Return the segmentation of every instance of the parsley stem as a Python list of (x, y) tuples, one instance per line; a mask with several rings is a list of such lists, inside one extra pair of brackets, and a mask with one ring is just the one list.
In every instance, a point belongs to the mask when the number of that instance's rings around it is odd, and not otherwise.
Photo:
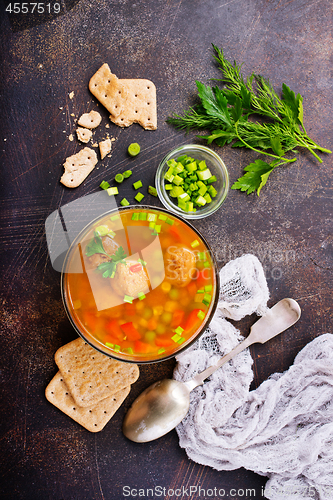
[(299, 139), (300, 144), (310, 151), (316, 158), (321, 164), (323, 161), (314, 151), (307, 143), (300, 138)]

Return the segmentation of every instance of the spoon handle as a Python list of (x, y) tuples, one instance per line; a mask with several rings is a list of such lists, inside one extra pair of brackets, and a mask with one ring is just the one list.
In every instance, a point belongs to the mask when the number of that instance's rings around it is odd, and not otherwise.
[(298, 321), (302, 312), (297, 302), (293, 299), (285, 298), (276, 303), (268, 312), (252, 325), (249, 336), (239, 344), (229, 353), (223, 357), (214, 365), (209, 367), (205, 370), (184, 383), (190, 391), (199, 385), (202, 385), (205, 379), (214, 373), (214, 372), (240, 352), (254, 343), (264, 343), (284, 331)]
[(233, 358), (236, 355), (257, 341), (254, 341), (250, 334), (246, 339), (237, 345), (234, 349), (224, 356), (214, 365), (209, 367), (196, 375), (191, 379), (185, 382), (184, 383), (190, 391), (196, 387), (203, 384), (205, 379), (211, 375), (223, 365)]

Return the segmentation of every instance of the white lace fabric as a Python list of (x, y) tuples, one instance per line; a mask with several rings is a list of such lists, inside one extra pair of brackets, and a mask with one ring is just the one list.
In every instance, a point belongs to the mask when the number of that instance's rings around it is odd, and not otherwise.
[[(244, 467), (268, 478), (265, 488), (265, 497), (271, 500), (332, 500), (333, 496), (333, 334), (322, 334), (304, 347), (296, 357), (292, 366), (283, 373), (274, 373), (254, 391), (248, 390), (253, 379), (252, 360), (249, 349), (242, 352), (213, 374), (205, 383), (192, 391), (189, 413), (177, 428), (180, 446), (185, 449), (188, 457), (196, 462), (220, 470), (231, 470)], [(240, 333), (226, 318), (237, 320), (255, 312), (260, 316), (266, 311), (269, 292), (261, 264), (255, 256), (247, 254), (227, 264), (220, 272), (221, 290), (218, 308), (209, 327), (200, 339), (188, 350), (178, 356), (174, 376), (178, 380), (187, 380), (214, 363), (244, 339)]]

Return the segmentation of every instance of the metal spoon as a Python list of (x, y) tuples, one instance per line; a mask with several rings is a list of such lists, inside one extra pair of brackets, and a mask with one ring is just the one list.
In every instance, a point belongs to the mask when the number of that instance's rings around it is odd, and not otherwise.
[(189, 393), (196, 387), (203, 384), (205, 379), (240, 352), (254, 343), (264, 343), (287, 329), (297, 322), (301, 314), (301, 310), (296, 300), (285, 298), (276, 304), (252, 326), (249, 336), (229, 353), (220, 359), (217, 364), (213, 365), (186, 382), (182, 382), (171, 379), (166, 379), (157, 382), (149, 387), (134, 401), (123, 422), (123, 432), (126, 437), (133, 441), (141, 443), (154, 440), (166, 434), (178, 425), (187, 414), (190, 402)]

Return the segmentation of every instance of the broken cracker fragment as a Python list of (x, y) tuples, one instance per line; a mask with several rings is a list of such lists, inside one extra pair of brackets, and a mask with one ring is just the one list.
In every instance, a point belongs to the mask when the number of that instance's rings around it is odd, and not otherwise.
[(101, 158), (102, 159), (104, 159), (106, 155), (110, 153), (111, 151), (112, 146), (111, 143), (111, 139), (106, 139), (106, 140), (99, 142), (99, 147)]
[(85, 113), (79, 118), (78, 123), (79, 126), (84, 127), (89, 129), (93, 129), (97, 127), (101, 122), (102, 118), (100, 114), (96, 111), (93, 110), (88, 113)]
[(134, 123), (138, 123), (144, 128), (148, 130), (155, 130), (157, 126), (156, 95), (156, 87), (152, 81), (144, 79), (119, 79), (112, 73), (109, 67), (105, 62), (92, 77), (89, 82), (89, 88), (92, 94), (103, 104), (110, 114), (110, 120), (114, 123), (122, 127), (127, 127)]
[(86, 178), (91, 172), (94, 168), (98, 161), (95, 151), (90, 148), (86, 147), (79, 152), (67, 158), (63, 166), (64, 166), (65, 171), (61, 177), (60, 182), (67, 187), (72, 188), (79, 186)]
[(78, 140), (79, 140), (84, 143), (88, 143), (90, 139), (92, 136), (92, 131), (86, 128), (80, 127), (78, 127), (76, 131)]

